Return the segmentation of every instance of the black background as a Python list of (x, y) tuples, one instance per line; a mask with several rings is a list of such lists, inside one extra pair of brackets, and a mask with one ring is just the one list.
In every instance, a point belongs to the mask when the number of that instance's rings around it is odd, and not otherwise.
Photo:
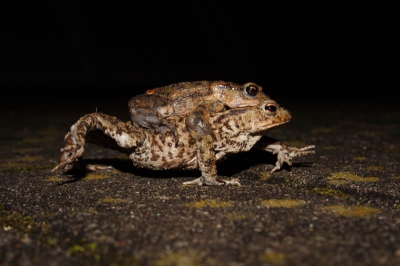
[(206, 80), (223, 80), (243, 83), (251, 81), (263, 86), (265, 92), (278, 101), (283, 98), (328, 100), (336, 98), (363, 98), (376, 95), (377, 85), (371, 74), (365, 75), (364, 62), (370, 60), (364, 54), (364, 37), (371, 29), (364, 22), (364, 7), (362, 1), (349, 1), (345, 4), (331, 3), (319, 4), (315, 2), (307, 4), (303, 1), (271, 3), (267, 2), (247, 3), (231, 1), (224, 4), (217, 2), (210, 4), (203, 1), (174, 4), (167, 2), (132, 2), (121, 4), (117, 2), (84, 2), (55, 1), (38, 3), (24, 2), (2, 8), (2, 36), (3, 52), (1, 85), (9, 93), (1, 98), (8, 104), (24, 100), (33, 101), (95, 101), (103, 99), (124, 104), (133, 96), (151, 88), (183, 81)]

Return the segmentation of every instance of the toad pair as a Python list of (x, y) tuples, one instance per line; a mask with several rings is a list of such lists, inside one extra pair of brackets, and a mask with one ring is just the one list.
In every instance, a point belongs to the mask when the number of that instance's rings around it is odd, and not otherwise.
[(278, 170), (285, 162), (291, 165), (293, 157), (314, 153), (314, 145), (301, 148), (288, 147), (282, 143), (262, 135), (265, 130), (289, 122), (291, 118), (290, 113), (262, 92), (262, 88), (255, 83), (247, 83), (243, 85), (220, 81), (216, 82), (201, 81), (197, 82), (183, 82), (164, 87), (149, 90), (144, 94), (134, 97), (129, 101), (130, 113), (132, 121), (124, 122), (110, 116), (97, 112), (83, 116), (72, 126), (70, 131), (65, 137), (66, 145), (62, 150), (61, 163), (51, 171), (72, 168), (77, 159), (83, 155), (85, 142), (96, 144), (126, 153), (137, 167), (144, 167), (157, 170), (177, 168), (184, 169), (200, 169), (201, 177), (183, 184), (210, 185), (241, 184), (236, 180), (224, 180), (219, 178), (217, 172), (217, 162), (223, 160), (227, 155), (250, 150), (253, 146), (277, 154), (277, 162), (271, 172)]

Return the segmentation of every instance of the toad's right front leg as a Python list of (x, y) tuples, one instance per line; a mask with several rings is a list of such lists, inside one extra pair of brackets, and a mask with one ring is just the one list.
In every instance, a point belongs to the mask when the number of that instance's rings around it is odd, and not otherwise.
[(157, 133), (161, 133), (162, 138), (163, 142), (165, 139), (165, 135), (167, 132), (171, 132), (175, 139), (175, 145), (177, 145), (179, 141), (178, 133), (176, 127), (165, 119), (172, 115), (174, 111), (171, 102), (166, 98), (155, 95), (147, 94), (143, 94), (133, 97), (128, 103), (130, 112), (131, 120), (134, 124), (138, 125), (144, 128), (151, 129)]
[(91, 113), (80, 118), (76, 123), (71, 126), (70, 131), (66, 135), (64, 139), (66, 143), (65, 147), (60, 150), (62, 154), (60, 164), (55, 167), (52, 172), (59, 170), (68, 170), (72, 168), (74, 164), (82, 155), (84, 151), (85, 142), (96, 144), (105, 147), (122, 151), (132, 149), (143, 143), (145, 136), (141, 128), (132, 126), (132, 124), (123, 122), (115, 117), (109, 116), (102, 113)]
[(200, 178), (188, 182), (184, 182), (184, 185), (240, 185), (240, 184), (236, 179), (230, 180), (225, 180), (218, 177), (216, 159), (214, 147), (215, 136), (212, 130), (212, 128), (209, 122), (210, 114), (220, 111), (225, 107), (217, 102), (210, 102), (205, 102), (193, 110), (191, 114), (188, 115), (185, 121), (188, 130), (191, 136), (196, 143), (198, 167), (202, 175)]

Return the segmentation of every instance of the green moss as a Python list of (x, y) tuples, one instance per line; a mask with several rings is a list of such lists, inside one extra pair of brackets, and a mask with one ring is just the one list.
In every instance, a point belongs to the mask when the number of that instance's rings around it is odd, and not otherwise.
[(260, 179), (264, 181), (266, 181), (271, 177), (271, 173), (269, 172), (261, 172), (259, 175)]
[[(60, 244), (69, 246), (68, 251), (70, 255), (81, 257), (87, 261), (89, 266), (96, 262), (96, 265), (142, 265), (138, 259), (133, 256), (121, 254), (116, 250), (111, 251), (107, 245), (103, 245), (93, 242), (89, 242), (83, 237), (79, 243), (71, 243), (71, 240), (63, 240), (67, 242), (60, 243), (59, 239), (51, 235), (51, 230), (47, 224), (43, 222), (37, 222), (29, 216), (13, 211), (8, 211), (4, 208), (4, 204), (0, 204), (0, 227), (4, 230), (19, 234), (20, 235), (28, 235), (30, 238), (52, 247), (60, 245)], [(102, 258), (101, 254), (108, 254)]]
[(343, 191), (333, 189), (325, 188), (313, 188), (311, 191), (311, 192), (322, 195), (333, 196), (341, 198), (349, 198), (349, 196), (342, 192)]
[(261, 206), (262, 205), (266, 207), (270, 207), (287, 208), (291, 208), (301, 206), (307, 203), (303, 200), (282, 199), (271, 199), (269, 200), (265, 200), (261, 202)]
[(49, 237), (47, 241), (48, 244), (52, 246), (56, 246), (58, 243), (58, 239), (57, 238)]
[(382, 171), (384, 168), (381, 166), (370, 166), (366, 168), (367, 170), (376, 171)]
[(360, 161), (365, 161), (366, 159), (366, 157), (364, 157), (358, 156), (360, 157), (355, 157), (354, 160), (358, 161), (362, 162)]
[(86, 249), (82, 246), (77, 244), (73, 246), (69, 249), (70, 253), (84, 252), (85, 250)]
[(61, 182), (66, 180), (64, 179), (56, 176), (53, 176), (49, 177), (45, 179), (41, 180), (43, 181), (48, 182)]
[(101, 202), (108, 203), (123, 203), (127, 202), (127, 200), (120, 198), (104, 198), (100, 200)]
[(208, 207), (211, 208), (225, 208), (230, 207), (232, 206), (232, 202), (228, 201), (223, 201), (215, 199), (206, 199), (208, 200), (203, 200), (190, 203), (186, 204), (187, 207), (190, 207), (199, 209)]
[(177, 266), (187, 266), (202, 265), (201, 262), (201, 258), (198, 253), (192, 252), (187, 252), (189, 253), (177, 251), (179, 252), (170, 252), (162, 255), (160, 259), (156, 261), (155, 265), (158, 266), (176, 265)]
[(22, 234), (29, 234), (35, 232), (46, 233), (49, 229), (48, 225), (42, 221), (42, 223), (34, 221), (31, 217), (20, 213), (11, 211), (11, 212), (5, 210), (3, 205), (0, 210), (0, 226), (9, 230)]
[(336, 173), (332, 173), (331, 176), (328, 177), (329, 183), (338, 185), (339, 184), (345, 184), (353, 182), (375, 182), (379, 181), (379, 179), (375, 177), (361, 177), (356, 175), (356, 174), (349, 172), (338, 172)]
[(109, 176), (101, 174), (91, 173), (90, 173), (86, 175), (85, 178), (87, 180), (96, 180), (109, 178)]
[(343, 216), (350, 217), (359, 217), (366, 218), (379, 213), (381, 212), (381, 210), (376, 208), (361, 206), (349, 206), (337, 205), (333, 205), (331, 206), (327, 206), (323, 208), (330, 211), (331, 211)]
[(259, 261), (263, 263), (269, 263), (273, 265), (283, 265), (285, 261), (285, 254), (280, 252), (270, 251), (268, 251), (263, 254), (259, 256)]

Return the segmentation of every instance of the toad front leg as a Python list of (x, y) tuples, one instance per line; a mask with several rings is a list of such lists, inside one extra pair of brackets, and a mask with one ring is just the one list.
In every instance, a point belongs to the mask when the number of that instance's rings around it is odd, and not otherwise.
[(162, 139), (164, 141), (166, 132), (171, 132), (175, 139), (176, 146), (179, 140), (178, 133), (176, 127), (165, 119), (167, 117), (173, 114), (173, 109), (172, 104), (167, 98), (155, 95), (144, 94), (133, 97), (128, 104), (129, 106), (130, 116), (133, 123), (142, 127), (153, 130), (158, 133), (161, 133)]
[(270, 152), (277, 155), (277, 160), (274, 168), (270, 171), (272, 173), (280, 169), (285, 162), (290, 166), (292, 165), (292, 159), (296, 157), (315, 153), (314, 149), (316, 145), (310, 145), (302, 148), (290, 147), (283, 143), (274, 139), (270, 138), (264, 135), (256, 145), (257, 148)]
[(210, 114), (223, 110), (224, 106), (218, 102), (206, 101), (195, 109), (186, 119), (186, 126), (191, 136), (196, 144), (198, 165), (202, 175), (201, 177), (192, 181), (183, 183), (187, 185), (241, 185), (236, 179), (228, 180), (219, 179), (218, 177), (214, 147), (215, 136), (212, 130), (212, 128), (209, 122)]
[(66, 135), (64, 139), (66, 143), (65, 147), (61, 149), (62, 154), (60, 164), (55, 167), (52, 172), (63, 169), (68, 170), (72, 168), (74, 164), (82, 155), (84, 151), (85, 142), (96, 144), (104, 147), (122, 151), (128, 151), (142, 144), (145, 138), (141, 128), (135, 127), (128, 123), (123, 122), (116, 118), (102, 113), (92, 113), (81, 117), (75, 124), (71, 126), (70, 131)]

